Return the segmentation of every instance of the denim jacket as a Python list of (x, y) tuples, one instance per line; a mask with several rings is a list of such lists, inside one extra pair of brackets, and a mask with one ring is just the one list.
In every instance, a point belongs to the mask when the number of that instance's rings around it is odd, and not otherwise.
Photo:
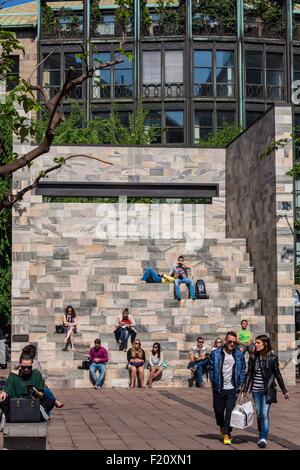
[[(210, 356), (209, 368), (210, 378), (214, 392), (221, 393), (223, 389), (223, 376), (222, 372), (223, 364), (225, 356), (224, 352), (224, 348), (213, 350)], [(246, 366), (244, 357), (243, 353), (239, 351), (239, 349), (235, 348), (232, 353), (235, 359), (235, 363), (233, 369), (233, 374), (232, 379), (235, 389), (239, 390), (241, 386), (244, 386), (246, 377)]]

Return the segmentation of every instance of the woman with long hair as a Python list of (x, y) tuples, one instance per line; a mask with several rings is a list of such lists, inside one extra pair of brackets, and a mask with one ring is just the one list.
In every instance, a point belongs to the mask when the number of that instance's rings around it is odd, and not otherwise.
[(214, 351), (214, 350), (222, 348), (223, 344), (223, 340), (219, 337), (217, 337), (214, 342), (214, 346), (212, 347), (212, 351)]
[(153, 345), (149, 355), (149, 377), (147, 383), (148, 387), (152, 389), (152, 384), (154, 380), (160, 376), (161, 376), (163, 369), (162, 365), (163, 363), (163, 354), (161, 351), (161, 347), (160, 343), (156, 342)]
[(77, 320), (76, 313), (74, 309), (71, 305), (68, 305), (65, 310), (65, 312), (63, 316), (63, 324), (65, 328), (65, 347), (61, 350), (66, 351), (68, 350), (68, 345), (71, 344), (71, 349), (75, 351), (73, 337), (74, 333), (76, 333)]
[(280, 372), (279, 367), (278, 358), (273, 352), (270, 340), (267, 335), (261, 335), (256, 337), (255, 342), (255, 351), (253, 355), (249, 357), (247, 377), (246, 378), (246, 384), (244, 388), (244, 394), (251, 390), (254, 399), (256, 410), (259, 435), (259, 439), (257, 443), (258, 447), (262, 448), (266, 448), (269, 431), (269, 414), (271, 403), (277, 403), (275, 378), (286, 399), (288, 399), (289, 395)]
[(130, 375), (130, 389), (136, 388), (135, 387), (136, 378), (138, 377), (140, 383), (140, 387), (144, 389), (144, 364), (146, 359), (144, 350), (141, 348), (141, 344), (140, 340), (136, 339), (133, 344), (132, 348), (130, 348), (127, 352), (128, 367)]

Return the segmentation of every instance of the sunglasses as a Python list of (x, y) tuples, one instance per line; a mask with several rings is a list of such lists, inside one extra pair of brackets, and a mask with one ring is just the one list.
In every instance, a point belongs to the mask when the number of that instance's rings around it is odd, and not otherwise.
[(32, 368), (32, 366), (20, 366), (21, 370), (31, 370)]
[(215, 343), (219, 344), (222, 344), (222, 341), (218, 341)]
[(134, 344), (140, 345), (142, 343), (136, 342)]
[(229, 340), (228, 339), (227, 344), (235, 344), (236, 342), (237, 341)]
[(205, 342), (203, 341), (198, 341), (199, 344), (203, 344)]

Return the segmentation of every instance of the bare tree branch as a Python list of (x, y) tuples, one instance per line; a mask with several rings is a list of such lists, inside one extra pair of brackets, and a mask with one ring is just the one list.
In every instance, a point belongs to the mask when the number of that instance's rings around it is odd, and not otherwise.
[(62, 167), (65, 163), (68, 160), (81, 157), (96, 160), (104, 164), (113, 165), (113, 163), (104, 160), (100, 158), (88, 155), (82, 154), (78, 154), (74, 155), (71, 155), (67, 157), (62, 159), (62, 161), (51, 167), (45, 170), (40, 172), (34, 182), (14, 194), (12, 193), (6, 193), (4, 200), (0, 204), (0, 216), (4, 210), (12, 207), (16, 203), (22, 200), (24, 195), (29, 191), (37, 187), (41, 179), (46, 177), (49, 173), (54, 171)]
[(44, 62), (55, 52), (58, 50), (58, 47), (57, 47), (53, 49), (43, 60), (39, 62), (27, 79), (26, 82), (30, 83), (30, 80), (34, 73), (43, 63)]
[[(0, 178), (6, 177), (7, 175), (12, 173), (25, 166), (32, 161), (42, 155), (49, 152), (52, 143), (55, 135), (55, 129), (60, 122), (64, 120), (64, 114), (57, 111), (57, 110), (63, 99), (67, 95), (75, 88), (83, 83), (93, 76), (96, 71), (113, 66), (114, 65), (123, 62), (123, 59), (118, 59), (111, 61), (89, 68), (87, 72), (80, 76), (72, 80), (68, 80), (67, 78), (61, 90), (50, 100), (46, 100), (45, 105), (50, 113), (50, 117), (43, 141), (34, 149), (10, 163), (0, 166)], [(29, 87), (33, 87), (42, 92), (43, 88), (38, 85), (34, 86), (28, 84)], [(45, 92), (43, 96), (46, 96)]]

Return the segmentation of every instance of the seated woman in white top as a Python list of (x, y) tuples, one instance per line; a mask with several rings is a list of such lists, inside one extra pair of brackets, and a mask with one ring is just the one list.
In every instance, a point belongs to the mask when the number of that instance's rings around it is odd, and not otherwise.
[(163, 363), (163, 355), (161, 351), (161, 348), (160, 343), (156, 342), (153, 345), (152, 350), (149, 354), (149, 376), (148, 381), (147, 383), (149, 388), (152, 388), (152, 384), (155, 379), (159, 376), (161, 376), (163, 369), (162, 365)]

